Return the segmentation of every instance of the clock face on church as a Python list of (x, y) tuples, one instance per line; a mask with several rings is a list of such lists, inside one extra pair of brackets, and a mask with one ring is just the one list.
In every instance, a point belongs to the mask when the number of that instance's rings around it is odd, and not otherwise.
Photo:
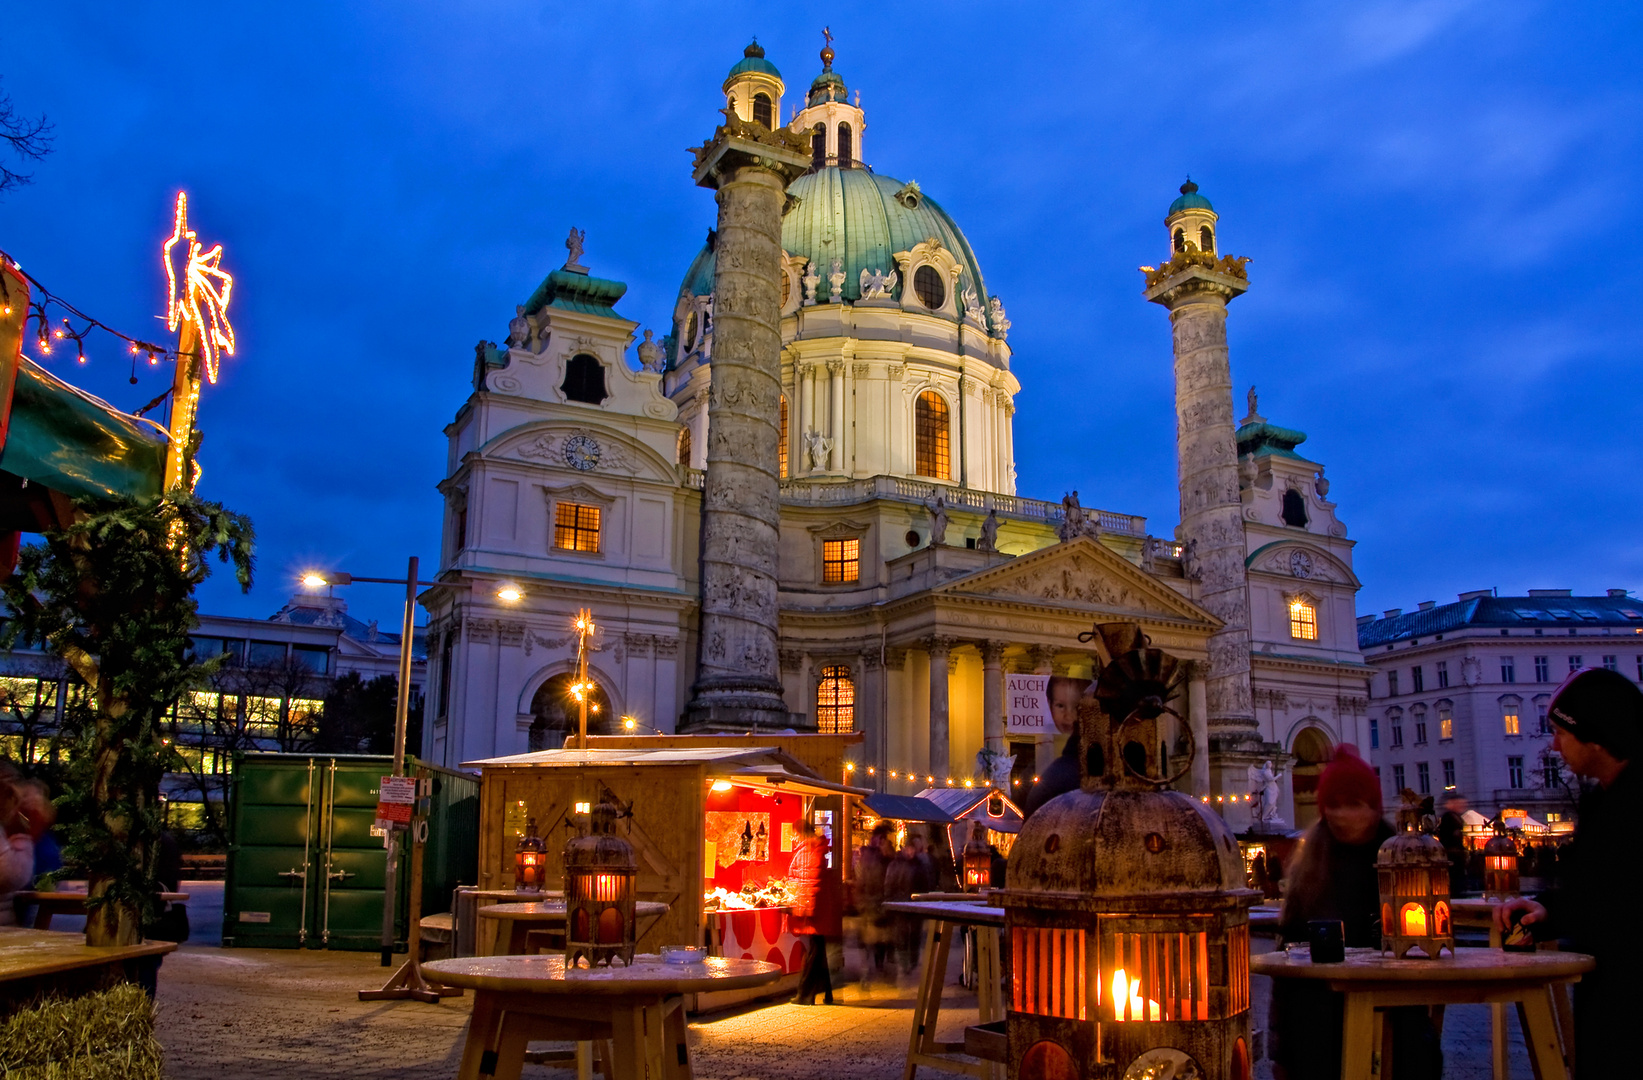
[(1290, 568), (1292, 575), (1298, 578), (1310, 578), (1313, 571), (1313, 560), (1307, 552), (1297, 550), (1292, 552), (1290, 559)]
[(593, 469), (597, 463), (601, 452), (600, 444), (593, 438), (587, 435), (575, 435), (566, 439), (563, 445), (563, 454), (567, 464), (580, 471), (588, 471)]

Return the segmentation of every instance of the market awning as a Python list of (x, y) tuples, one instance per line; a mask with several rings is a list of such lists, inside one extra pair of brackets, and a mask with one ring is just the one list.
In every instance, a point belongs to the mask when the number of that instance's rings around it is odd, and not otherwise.
[(953, 823), (954, 819), (932, 802), (915, 797), (881, 792), (874, 792), (863, 801), (865, 806), (880, 817), (895, 820), (934, 823), (946, 825)]
[(871, 789), (858, 788), (817, 778), (810, 775), (800, 775), (780, 765), (758, 765), (722, 772), (709, 772), (712, 779), (725, 781), (737, 786), (766, 790), (824, 796), (842, 794), (864, 797), (872, 795)]

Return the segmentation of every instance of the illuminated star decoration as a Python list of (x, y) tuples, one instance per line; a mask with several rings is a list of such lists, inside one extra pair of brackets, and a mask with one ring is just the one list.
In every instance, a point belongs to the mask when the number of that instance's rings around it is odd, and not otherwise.
[[(187, 195), (180, 191), (176, 199), (174, 232), (162, 249), (169, 289), (167, 327), (175, 332), (183, 321), (192, 322), (196, 328), (207, 377), (213, 385), (217, 382), (220, 353), (235, 354), (234, 331), (226, 316), (234, 280), (220, 265), (223, 249), (220, 243), (206, 252), (187, 222)], [(177, 248), (186, 240), (186, 253)]]

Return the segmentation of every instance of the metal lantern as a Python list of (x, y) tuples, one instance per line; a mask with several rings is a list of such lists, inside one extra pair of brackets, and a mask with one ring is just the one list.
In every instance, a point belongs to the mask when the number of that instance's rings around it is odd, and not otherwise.
[(976, 892), (989, 886), (991, 881), (992, 849), (986, 839), (986, 827), (981, 821), (972, 822), (971, 835), (963, 850), (963, 887), (965, 892)]
[(525, 892), (538, 892), (542, 890), (545, 859), (545, 843), (537, 833), (535, 818), (528, 818), (524, 835), (517, 842), (515, 856), (515, 889)]
[(1399, 814), (1399, 832), (1382, 845), (1377, 856), (1383, 952), (1390, 951), (1395, 958), (1402, 958), (1417, 946), (1427, 958), (1437, 958), (1444, 947), (1454, 954), (1453, 930), (1449, 888), (1449, 860), (1441, 844), (1423, 830), (1432, 820), (1423, 814), (1420, 797), (1408, 791), (1403, 794), (1404, 805)]
[(1497, 820), (1495, 824), (1496, 835), (1483, 846), (1484, 880), (1484, 895), (1487, 899), (1506, 900), (1519, 896), (1519, 858), (1516, 843), (1509, 834), (1503, 821)]
[(1251, 1064), (1248, 908), (1260, 894), (1247, 888), (1239, 850), (1227, 825), (1207, 804), (1168, 787), (1189, 772), (1196, 745), (1190, 738), (1185, 759), (1171, 754), (1172, 775), (1163, 775), (1161, 717), (1177, 715), (1168, 703), (1184, 692), (1185, 672), (1177, 659), (1154, 648), (1134, 624), (1103, 624), (1082, 638), (1096, 645), (1099, 675), (1080, 705), (1081, 787), (1049, 801), (1026, 820), (1010, 851), (1003, 901), (1013, 961), (1006, 1025), (1009, 1080), (1127, 1080), (1165, 1076), (1249, 1080)]
[(631, 965), (635, 950), (636, 933), (635, 902), (636, 861), (631, 843), (613, 832), (616, 818), (622, 814), (609, 790), (602, 791), (601, 801), (592, 808), (588, 833), (571, 838), (564, 850), (566, 922), (565, 966), (569, 969), (585, 958), (591, 968), (612, 962), (618, 956), (626, 966)]

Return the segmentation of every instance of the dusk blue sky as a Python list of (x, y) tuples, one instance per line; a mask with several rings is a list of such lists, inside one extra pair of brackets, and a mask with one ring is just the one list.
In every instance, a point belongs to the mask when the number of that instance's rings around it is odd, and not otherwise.
[[(1643, 176), (1643, 5), (1615, 3), (1129, 3), (1065, 4), (475, 3), (89, 4), (62, 0), (8, 11), (0, 88), (56, 125), (56, 151), (0, 207), (0, 246), (55, 292), (130, 334), (159, 336), (164, 284), (158, 256), (176, 189), (186, 188), (202, 239), (225, 244), (240, 348), (203, 402), (203, 493), (253, 517), (260, 539), (256, 589), (244, 598), (220, 575), (203, 592), (206, 611), (264, 616), (281, 606), (305, 565), (400, 575), (408, 554), (437, 559), (446, 425), (469, 392), (475, 340), (502, 340), (513, 308), (562, 260), (568, 227), (587, 230), (586, 265), (630, 287), (618, 310), (663, 335), (681, 279), (715, 215), (711, 193), (692, 186), (685, 148), (712, 133), (724, 74), (755, 33), (797, 98), (819, 69), (822, 23), (832, 25), (839, 71), (866, 111), (863, 157), (879, 172), (919, 182), (962, 226), (1013, 323), (1019, 493), (1146, 515), (1153, 534), (1170, 536), (1178, 517), (1168, 315), (1141, 299), (1139, 266), (1165, 256), (1163, 212), (1188, 172), (1220, 211), (1225, 250), (1250, 257), (1251, 286), (1228, 320), (1238, 411), (1252, 382), (1268, 419), (1309, 433), (1302, 452), (1325, 464), (1356, 551), (1361, 613), (1479, 589), (1643, 587), (1638, 314), (1643, 276), (1634, 206)], [(52, 361), (65, 376), (129, 409), (159, 394), (170, 374), (144, 371), (131, 387), (128, 358), (108, 338), (90, 339), (88, 366)], [(354, 614), (397, 620), (394, 590), (356, 585), (347, 596)]]

